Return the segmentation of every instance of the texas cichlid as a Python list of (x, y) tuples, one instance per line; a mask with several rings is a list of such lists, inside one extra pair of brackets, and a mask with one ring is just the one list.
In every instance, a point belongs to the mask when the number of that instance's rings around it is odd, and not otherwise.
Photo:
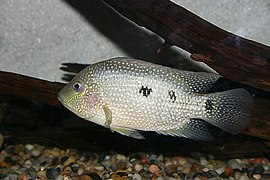
[(190, 138), (196, 140), (211, 140), (212, 136), (207, 127), (205, 121), (227, 132), (234, 134), (238, 133), (247, 127), (250, 120), (251, 113), (252, 99), (248, 91), (244, 89), (235, 89), (221, 92), (211, 93), (207, 93), (209, 90), (221, 76), (213, 73), (183, 71), (134, 59), (124, 58), (115, 58), (109, 60), (90, 65), (77, 74), (59, 93), (59, 99), (64, 106), (80, 117), (108, 128), (112, 130), (127, 136), (139, 139), (144, 138), (138, 130), (143, 131), (154, 131), (160, 134)]

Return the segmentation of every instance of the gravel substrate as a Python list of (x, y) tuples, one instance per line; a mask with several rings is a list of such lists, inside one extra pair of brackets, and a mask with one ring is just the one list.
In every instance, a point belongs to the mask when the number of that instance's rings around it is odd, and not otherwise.
[(75, 149), (68, 149), (64, 150), (56, 147), (48, 147), (36, 144), (27, 144), (25, 145), (19, 144), (17, 145), (10, 145), (3, 148), (0, 153), (0, 179), (7, 180), (19, 179), (22, 180), (34, 179), (39, 180), (45, 180), (49, 179), (64, 180), (74, 179), (81, 180), (116, 179), (120, 180), (131, 179), (137, 180), (146, 179), (151, 179), (164, 180), (162, 179), (177, 180), (191, 179), (200, 180), (212, 180), (225, 179), (232, 180), (237, 179), (242, 180), (255, 179), (259, 179), (263, 180), (270, 179), (270, 164), (268, 159), (264, 158), (240, 159), (232, 159), (225, 161), (221, 161), (210, 155), (195, 153), (192, 157), (187, 157), (180, 155), (168, 156), (160, 154), (138, 153), (125, 154), (112, 153), (108, 152), (104, 153), (82, 152)]

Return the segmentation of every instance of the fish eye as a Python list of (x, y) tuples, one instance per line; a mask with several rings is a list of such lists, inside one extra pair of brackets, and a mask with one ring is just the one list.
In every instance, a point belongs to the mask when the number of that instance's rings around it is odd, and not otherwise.
[(83, 86), (82, 85), (80, 82), (77, 81), (73, 83), (72, 88), (76, 91), (78, 92), (81, 91)]

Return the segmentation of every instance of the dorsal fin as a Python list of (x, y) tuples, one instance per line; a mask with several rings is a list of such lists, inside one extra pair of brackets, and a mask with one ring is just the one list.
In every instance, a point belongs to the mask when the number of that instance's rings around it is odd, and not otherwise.
[(204, 72), (188, 72), (183, 76), (185, 84), (187, 85), (187, 88), (193, 92), (198, 93), (203, 93), (209, 91), (214, 85), (221, 76), (217, 74)]

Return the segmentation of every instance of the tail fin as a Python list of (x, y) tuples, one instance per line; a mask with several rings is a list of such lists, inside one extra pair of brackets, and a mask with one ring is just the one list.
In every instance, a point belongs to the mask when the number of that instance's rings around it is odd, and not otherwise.
[(240, 132), (248, 126), (250, 120), (251, 114), (252, 102), (252, 98), (247, 90), (243, 89), (234, 89), (226, 91), (223, 92), (213, 93), (205, 96), (209, 98), (205, 101), (205, 109), (204, 120), (212, 124), (213, 125), (218, 127), (227, 132), (232, 134), (236, 134)]

